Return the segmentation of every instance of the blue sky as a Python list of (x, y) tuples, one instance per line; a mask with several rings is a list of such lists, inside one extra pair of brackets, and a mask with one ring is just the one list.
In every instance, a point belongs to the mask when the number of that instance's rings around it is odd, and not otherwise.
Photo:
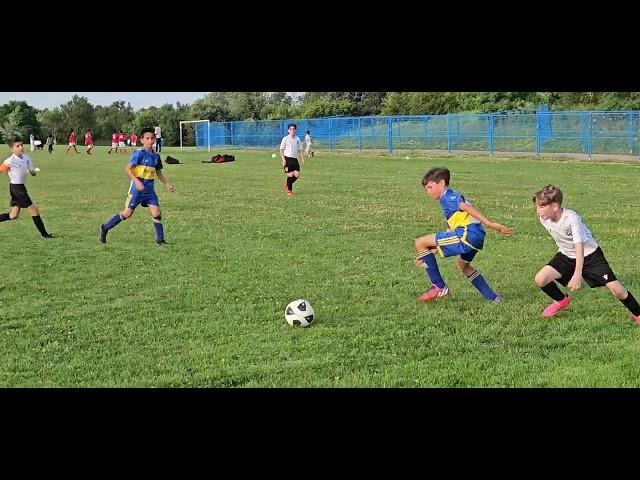
[[(30, 105), (39, 109), (57, 107), (67, 102), (76, 94), (87, 97), (91, 104), (107, 106), (116, 101), (123, 100), (130, 103), (135, 110), (151, 106), (159, 106), (166, 103), (174, 104), (179, 101), (181, 103), (191, 103), (195, 100), (204, 97), (208, 92), (0, 92), (0, 105), (12, 100), (24, 100)], [(288, 92), (290, 96), (300, 95), (304, 92)]]
[(0, 92), (0, 105), (12, 100), (24, 100), (30, 105), (39, 109), (50, 108), (56, 107), (70, 100), (76, 94), (87, 97), (90, 103), (94, 105), (109, 105), (115, 101), (121, 100), (128, 101), (135, 110), (151, 106), (159, 106), (166, 103), (170, 103), (174, 104), (178, 101), (182, 103), (190, 103), (199, 98), (205, 96), (207, 92)]

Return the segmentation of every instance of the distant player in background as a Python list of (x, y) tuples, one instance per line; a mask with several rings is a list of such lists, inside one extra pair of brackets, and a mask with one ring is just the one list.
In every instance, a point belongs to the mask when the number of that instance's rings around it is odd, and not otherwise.
[(91, 131), (88, 129), (85, 135), (86, 154), (91, 155), (93, 154), (91, 152), (94, 146), (93, 144)]
[(123, 130), (120, 130), (120, 132), (118, 138), (118, 144), (120, 151), (120, 153), (126, 154), (126, 134), (124, 134)]
[(155, 151), (159, 153), (161, 152), (162, 145), (161, 128), (160, 126), (156, 126), (154, 130), (155, 138)]
[(137, 140), (138, 138), (135, 132), (133, 132), (130, 137), (130, 142), (132, 150), (132, 151), (136, 150), (137, 144)]
[(118, 152), (119, 134), (114, 128), (112, 135), (111, 143), (111, 147), (107, 154), (110, 154), (114, 149), (116, 154)]
[(314, 146), (310, 130), (306, 130), (305, 135), (305, 155), (313, 157), (314, 155), (313, 146)]
[(48, 146), (48, 150), (49, 154), (52, 154), (54, 142), (52, 134), (49, 134), (49, 135), (46, 140), (46, 145)]
[(297, 125), (292, 123), (288, 125), (288, 130), (289, 134), (283, 137), (280, 147), (282, 166), (287, 177), (286, 183), (283, 186), (287, 196), (294, 196), (293, 185), (300, 175), (300, 165), (298, 161), (299, 156), (304, 165), (304, 156), (302, 153), (300, 138), (296, 135)]
[(68, 137), (68, 145), (69, 145), (66, 151), (65, 152), (65, 156), (69, 152), (72, 147), (77, 155), (79, 153), (76, 147), (76, 135), (73, 128), (71, 130)]

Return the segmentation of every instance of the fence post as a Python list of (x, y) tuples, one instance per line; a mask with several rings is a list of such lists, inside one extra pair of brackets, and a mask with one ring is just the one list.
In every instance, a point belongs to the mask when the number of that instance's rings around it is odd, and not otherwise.
[(388, 148), (388, 153), (390, 156), (393, 152), (393, 140), (392, 121), (392, 117), (387, 117), (387, 139), (388, 143), (387, 150)]
[(447, 146), (448, 154), (451, 154), (451, 114), (447, 114)]
[(230, 124), (231, 140), (231, 144), (233, 147), (234, 143), (234, 134), (235, 136), (234, 129), (234, 124), (233, 120)]
[(536, 157), (540, 159), (540, 145), (541, 141), (540, 136), (541, 127), (540, 122), (540, 117), (539, 113), (536, 113)]
[(428, 124), (429, 118), (426, 114), (424, 117), (424, 136), (425, 148), (427, 147), (428, 139)]
[(589, 143), (586, 145), (590, 148), (588, 148), (589, 156), (589, 160), (591, 160), (591, 154), (593, 151), (593, 123), (591, 119), (591, 112), (589, 112)]
[(362, 141), (361, 134), (362, 136), (361, 129), (361, 117), (358, 117), (358, 125), (357, 129), (358, 145), (359, 151), (361, 154), (362, 150)]
[(332, 153), (333, 147), (333, 139), (332, 124), (332, 120), (333, 119), (329, 118), (329, 137), (330, 149), (330, 153)]
[(494, 116), (491, 114), (487, 116), (488, 126), (488, 140), (489, 152), (492, 157), (493, 153), (493, 136)]
[(628, 131), (628, 135), (629, 153), (633, 155), (633, 115), (632, 111), (628, 111), (627, 113)]

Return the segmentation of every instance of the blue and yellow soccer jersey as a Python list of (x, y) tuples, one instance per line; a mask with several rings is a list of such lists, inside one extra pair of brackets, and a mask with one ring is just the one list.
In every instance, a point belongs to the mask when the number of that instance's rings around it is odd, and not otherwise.
[(481, 226), (481, 222), (473, 217), (467, 212), (460, 210), (460, 204), (463, 203), (471, 204), (460, 193), (448, 188), (439, 199), (444, 215), (450, 229), (454, 230), (459, 227), (463, 227), (472, 224), (477, 224)]
[(448, 188), (439, 199), (447, 223), (451, 231), (449, 232), (437, 232), (436, 239), (438, 253), (443, 256), (463, 255), (467, 253), (468, 257), (462, 257), (469, 262), (475, 254), (474, 252), (483, 248), (485, 233), (484, 227), (481, 222), (473, 217), (467, 212), (460, 209), (460, 204), (463, 203), (471, 204), (459, 193)]
[[(129, 162), (133, 166), (132, 170), (135, 176), (141, 181), (144, 186), (144, 192), (154, 192), (154, 180), (156, 176), (156, 171), (161, 170), (163, 167), (159, 153), (154, 152), (150, 152), (145, 149), (134, 152)], [(133, 193), (137, 191), (132, 181), (131, 183), (129, 193)]]

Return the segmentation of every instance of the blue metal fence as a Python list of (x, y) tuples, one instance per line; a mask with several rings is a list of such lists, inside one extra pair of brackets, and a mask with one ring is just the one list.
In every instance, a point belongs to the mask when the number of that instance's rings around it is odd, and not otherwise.
[[(278, 148), (290, 122), (298, 125), (298, 134), (302, 140), (307, 129), (311, 131), (316, 149), (337, 150), (382, 150), (390, 154), (397, 151), (423, 150), (470, 151), (481, 153), (519, 152), (540, 155), (544, 153), (582, 153), (590, 157), (594, 154), (640, 155), (639, 143), (640, 129), (640, 111), (604, 111), (552, 112), (546, 105), (533, 113), (504, 112), (484, 114), (417, 115), (409, 116), (332, 117), (311, 119), (301, 119), (217, 122), (210, 122), (210, 146), (224, 146)], [(196, 124), (196, 147), (207, 148), (207, 124)]]

